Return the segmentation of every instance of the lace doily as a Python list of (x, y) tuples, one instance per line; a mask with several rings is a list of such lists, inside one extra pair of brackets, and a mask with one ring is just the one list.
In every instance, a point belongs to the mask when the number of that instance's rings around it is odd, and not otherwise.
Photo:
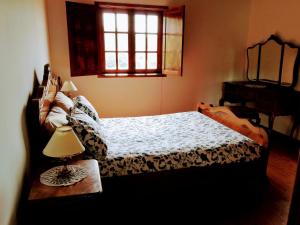
[(76, 165), (67, 165), (67, 169), (71, 172), (68, 176), (59, 176), (59, 175), (62, 170), (64, 166), (60, 166), (54, 167), (46, 171), (40, 175), (40, 182), (45, 185), (50, 186), (66, 186), (71, 185), (82, 180), (83, 179), (87, 177), (88, 173), (88, 171), (84, 168), (80, 166)]

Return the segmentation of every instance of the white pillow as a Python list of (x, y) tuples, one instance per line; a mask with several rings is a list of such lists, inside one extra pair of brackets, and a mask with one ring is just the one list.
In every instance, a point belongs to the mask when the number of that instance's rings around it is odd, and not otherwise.
[(62, 108), (66, 113), (70, 113), (71, 108), (75, 107), (74, 106), (74, 104), (71, 98), (70, 98), (61, 92), (57, 92), (56, 96), (55, 97), (55, 101), (54, 99), (55, 105), (56, 105)]
[(63, 109), (57, 106), (53, 106), (47, 116), (44, 124), (46, 128), (50, 133), (54, 132), (56, 128), (69, 124), (68, 123), (67, 117), (66, 119), (67, 114)]

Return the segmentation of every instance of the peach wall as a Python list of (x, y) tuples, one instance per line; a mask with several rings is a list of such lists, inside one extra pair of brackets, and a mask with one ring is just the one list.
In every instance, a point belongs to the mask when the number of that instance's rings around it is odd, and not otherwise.
[(222, 82), (227, 81), (238, 80), (245, 79), (245, 73), (244, 69), (247, 37), (248, 29), (248, 21), (250, 5), (250, 1), (229, 0), (224, 1), (212, 0), (202, 0), (200, 1), (191, 1), (191, 8), (192, 8), (190, 24), (191, 33), (188, 40), (191, 44), (186, 65), (189, 69), (191, 73), (196, 73), (197, 80), (196, 93), (196, 99), (199, 101), (205, 101), (210, 103), (217, 104), (221, 96), (221, 92)]
[[(300, 45), (300, 30), (298, 29), (300, 26), (300, 13), (299, 15), (300, 1), (298, 0), (253, 0), (251, 6), (249, 21), (248, 46), (261, 40), (264, 40), (270, 36), (270, 34), (278, 34), (285, 40), (293, 42)], [(274, 129), (282, 133), (289, 134), (292, 124), (290, 118), (286, 117), (277, 117), (274, 125)], [(300, 82), (298, 82), (297, 89), (300, 90)], [(300, 133), (298, 130), (298, 138), (300, 138)]]
[(25, 108), (30, 94), (33, 88), (33, 82), (36, 73), (37, 79), (41, 80), (43, 72), (43, 65), (49, 61), (48, 50), (48, 42), (44, 1), (38, 0), (28, 0), (24, 1), (14, 0), (2, 0), (0, 10), (0, 25), (1, 29), (0, 42), (0, 62), (1, 66), (0, 87), (1, 104), (0, 121), (1, 126), (0, 133), (0, 141), (1, 145), (0, 152), (0, 225), (16, 224), (15, 214), (20, 195), (22, 189), (23, 179), (27, 163), (27, 156), (29, 149), (25, 117)]
[[(221, 81), (226, 80), (239, 79), (243, 76), (244, 54), (246, 43), (250, 2), (235, 0), (220, 1), (216, 0), (163, 0), (159, 1), (151, 0), (144, 0), (142, 4), (171, 5), (186, 5), (186, 16), (184, 50), (183, 77), (153, 78), (107, 79), (100, 79), (95, 76), (70, 78), (67, 29), (65, 4), (65, 0), (47, 0), (48, 24), (50, 43), (50, 55), (53, 72), (59, 74), (64, 79), (72, 79), (79, 89), (78, 94), (83, 94), (92, 102), (103, 117), (146, 115), (183, 111), (195, 109), (196, 102), (200, 100), (216, 104), (221, 94)], [(137, 0), (125, 0), (117, 2), (136, 3), (142, 3)], [(90, 0), (82, 0), (79, 2), (94, 3)]]
[(278, 33), (284, 39), (295, 43), (300, 44), (300, 30), (296, 28), (300, 26), (300, 17), (299, 12), (300, 2), (297, 0), (252, 0), (249, 23), (248, 44), (255, 43), (260, 40), (270, 36), (270, 34)]

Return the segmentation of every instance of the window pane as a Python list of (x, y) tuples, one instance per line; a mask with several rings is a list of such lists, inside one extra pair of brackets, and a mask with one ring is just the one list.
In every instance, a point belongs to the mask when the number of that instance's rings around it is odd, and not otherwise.
[(113, 13), (103, 13), (103, 19), (104, 31), (115, 31), (115, 14)]
[(135, 61), (136, 65), (136, 69), (145, 69), (145, 60), (146, 62), (145, 57), (145, 53), (136, 53), (136, 57)]
[(105, 53), (105, 68), (109, 70), (117, 69), (116, 68), (116, 53)]
[(147, 32), (150, 33), (157, 33), (158, 31), (158, 16), (154, 15), (148, 15), (147, 18)]
[(128, 51), (128, 34), (119, 34), (121, 33), (117, 34), (118, 40), (118, 51)]
[(116, 50), (115, 35), (116, 34), (110, 33), (106, 33), (104, 34), (105, 44), (105, 51), (114, 51)]
[(128, 14), (125, 14), (121, 13), (123, 14), (118, 13), (117, 16), (117, 31), (122, 32), (128, 32)]
[(145, 34), (136, 34), (135, 37), (135, 50), (138, 51), (145, 51), (146, 49), (146, 38)]
[(147, 69), (157, 69), (157, 53), (148, 53), (147, 58)]
[(128, 53), (118, 53), (118, 69), (124, 70), (128, 69)]
[(153, 34), (155, 35), (151, 34), (148, 34), (147, 37), (147, 50), (150, 51), (157, 51), (157, 35)]
[(135, 16), (135, 32), (146, 32), (146, 17), (145, 15), (137, 14)]

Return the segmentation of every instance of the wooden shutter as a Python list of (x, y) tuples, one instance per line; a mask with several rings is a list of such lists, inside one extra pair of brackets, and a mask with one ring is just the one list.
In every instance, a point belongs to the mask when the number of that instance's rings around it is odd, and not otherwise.
[(68, 29), (69, 48), (69, 52), (71, 72), (71, 76), (93, 75), (97, 74), (98, 66), (98, 51), (97, 34), (96, 11), (96, 6), (87, 4), (68, 2), (66, 2), (67, 21)]
[(164, 12), (164, 22), (163, 45), (163, 73), (170, 75), (182, 75), (183, 53), (184, 28), (185, 6), (180, 7), (169, 9)]

